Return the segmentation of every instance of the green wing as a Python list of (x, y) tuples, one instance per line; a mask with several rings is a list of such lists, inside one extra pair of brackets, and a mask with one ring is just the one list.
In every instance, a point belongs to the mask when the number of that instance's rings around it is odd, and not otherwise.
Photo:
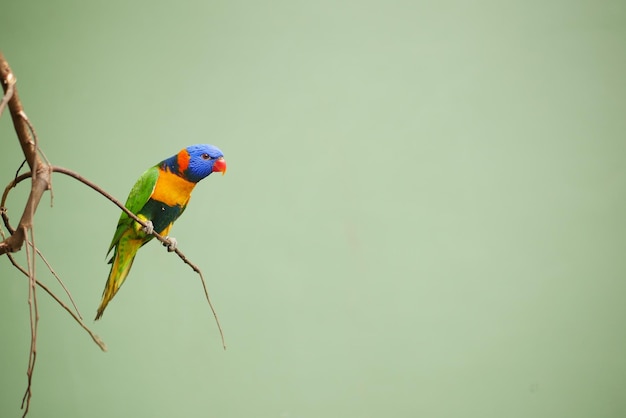
[[(138, 214), (139, 212), (148, 201), (152, 194), (156, 185), (159, 174), (158, 166), (153, 166), (142, 174), (133, 187), (130, 192), (125, 205), (133, 214)], [(127, 230), (132, 227), (133, 220), (123, 211), (118, 222), (117, 228), (110, 246), (107, 255), (119, 241), (123, 233)]]

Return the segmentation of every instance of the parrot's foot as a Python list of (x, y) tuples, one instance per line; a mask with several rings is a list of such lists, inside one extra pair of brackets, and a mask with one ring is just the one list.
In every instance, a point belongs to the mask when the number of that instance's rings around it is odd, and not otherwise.
[(146, 234), (148, 235), (152, 234), (154, 230), (153, 223), (149, 220), (146, 221), (146, 226), (142, 227), (142, 231)]
[(177, 240), (173, 237), (166, 236), (165, 239), (169, 241), (169, 244), (163, 243), (163, 246), (167, 247), (167, 251), (170, 252), (172, 252), (176, 250), (177, 246)]

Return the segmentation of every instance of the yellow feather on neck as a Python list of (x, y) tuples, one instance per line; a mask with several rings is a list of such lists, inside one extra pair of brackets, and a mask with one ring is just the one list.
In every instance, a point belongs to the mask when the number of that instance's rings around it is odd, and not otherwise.
[(177, 206), (175, 205), (185, 206), (189, 200), (191, 192), (196, 184), (185, 179), (175, 174), (168, 170), (159, 169), (159, 174), (156, 185), (151, 197), (154, 200), (162, 202), (169, 206)]

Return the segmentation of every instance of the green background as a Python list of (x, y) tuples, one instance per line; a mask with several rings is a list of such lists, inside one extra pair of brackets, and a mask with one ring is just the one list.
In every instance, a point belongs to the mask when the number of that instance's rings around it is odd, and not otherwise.
[[(120, 210), (71, 178), (54, 175), (54, 208), (46, 195), (36, 215), (36, 242), (72, 292), (87, 322), (109, 345), (106, 354), (43, 292), (38, 295), (41, 319), (30, 417), (521, 417), (626, 417), (626, 166), (626, 4), (622, 1), (277, 1), (267, 2), (223, 1), (38, 1), (7, 2), (2, 6), (1, 47), (18, 78), (21, 98), (50, 162), (78, 171), (122, 200), (143, 170), (187, 145), (204, 141), (222, 148), (229, 166), (226, 176), (212, 176), (198, 185), (188, 209), (172, 230), (181, 250), (203, 269), (228, 342), (224, 352), (198, 279), (180, 260), (152, 242), (141, 250), (128, 280), (99, 322), (92, 322), (108, 272), (105, 256)], [(0, 417), (17, 417), (26, 382), (29, 336), (26, 280), (2, 256), (0, 266)], [(9, 182), (23, 159), (6, 112), (0, 121), (0, 184)], [(28, 185), (11, 194), (8, 212), (17, 223)], [(39, 262), (38, 277), (61, 295), (60, 288)]]

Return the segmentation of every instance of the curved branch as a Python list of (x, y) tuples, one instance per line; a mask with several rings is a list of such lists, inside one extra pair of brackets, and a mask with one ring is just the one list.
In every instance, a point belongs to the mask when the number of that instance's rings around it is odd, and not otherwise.
[[(51, 166), (51, 171), (61, 173), (72, 177), (88, 186), (108, 199), (126, 213), (130, 217), (143, 226), (146, 227), (147, 223), (141, 219), (127, 208), (119, 201), (103, 189), (96, 184), (88, 180), (74, 171), (61, 167), (55, 166)], [(199, 267), (188, 260), (184, 253), (176, 248), (174, 251), (185, 264), (189, 265), (191, 269), (199, 275), (202, 284), (206, 299), (209, 305), (217, 325), (221, 338), (223, 348), (226, 349), (224, 334), (216, 312), (210, 299), (209, 295), (203, 275)], [(170, 241), (155, 231), (151, 233), (159, 241), (166, 245), (170, 245)]]
[[(138, 217), (113, 196), (96, 184), (88, 180), (79, 174), (63, 167), (55, 166), (50, 166), (50, 171), (64, 174), (77, 180), (86, 185), (106, 198), (116, 205), (130, 217), (144, 227), (148, 225), (142, 220)], [(199, 275), (203, 288), (205, 296), (216, 322), (224, 350), (226, 348), (224, 335), (215, 309), (210, 298), (204, 277), (199, 267), (187, 259), (189, 258), (177, 248), (174, 251), (183, 262)], [(11, 182), (7, 186), (0, 201), (0, 207), (4, 207), (6, 199), (10, 190), (22, 181), (30, 177), (32, 173), (28, 172), (17, 177)], [(170, 245), (170, 241), (155, 231), (151, 234), (159, 241), (166, 245)], [(12, 230), (6, 214), (6, 210), (2, 210), (2, 217), (8, 230)]]

